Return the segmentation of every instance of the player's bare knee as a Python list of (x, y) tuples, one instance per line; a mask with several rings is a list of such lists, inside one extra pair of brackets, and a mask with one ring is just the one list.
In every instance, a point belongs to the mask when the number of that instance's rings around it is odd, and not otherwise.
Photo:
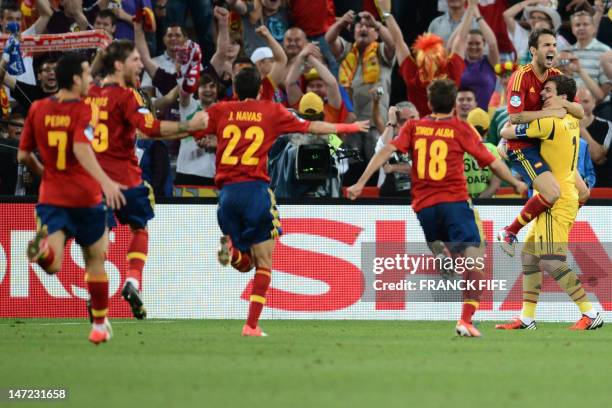
[(544, 172), (537, 177), (533, 182), (533, 186), (538, 192), (548, 203), (552, 205), (559, 199), (560, 193), (560, 188), (558, 183), (554, 177), (551, 172)]

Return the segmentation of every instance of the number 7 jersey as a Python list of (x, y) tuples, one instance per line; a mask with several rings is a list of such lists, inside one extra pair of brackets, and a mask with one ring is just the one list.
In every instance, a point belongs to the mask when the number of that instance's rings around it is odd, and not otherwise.
[(134, 89), (113, 83), (102, 86), (92, 85), (85, 101), (97, 105), (99, 112), (98, 124), (95, 129), (92, 145), (101, 166), (111, 179), (129, 188), (137, 186), (142, 182), (140, 169), (135, 151), (136, 137), (136, 128), (148, 136), (159, 136), (159, 122), (146, 107), (141, 97)]
[(38, 149), (44, 168), (39, 194), (39, 203), (71, 208), (91, 207), (99, 204), (102, 200), (101, 188), (97, 181), (81, 166), (73, 152), (73, 146), (76, 142), (89, 144), (93, 135), (92, 108), (78, 99), (62, 101), (53, 96), (33, 103), (29, 111), (20, 140), (19, 149), (28, 152)]
[(495, 159), (482, 142), (477, 132), (472, 126), (456, 117), (444, 116), (434, 114), (419, 120), (408, 121), (402, 128), (398, 137), (391, 142), (401, 153), (411, 153), (413, 165), (411, 170), (412, 182), (412, 205), (415, 212), (427, 207), (447, 202), (467, 201), (469, 197), (464, 172), (464, 152), (468, 153), (474, 157), (482, 168), (491, 164)]
[(207, 112), (209, 116), (208, 128), (193, 135), (197, 139), (212, 134), (217, 136), (216, 168), (215, 183), (220, 188), (229, 183), (260, 180), (269, 182), (267, 167), (268, 159), (268, 152), (279, 135), (290, 133), (307, 133), (310, 122), (296, 118), (280, 104), (265, 100), (247, 100), (241, 101), (220, 102), (208, 108)]

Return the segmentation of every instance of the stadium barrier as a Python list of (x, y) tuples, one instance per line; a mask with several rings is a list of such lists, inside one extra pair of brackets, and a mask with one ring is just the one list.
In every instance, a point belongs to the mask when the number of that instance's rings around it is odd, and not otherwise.
[[(273, 279), (263, 319), (373, 319), (452, 320), (457, 318), (461, 306), (459, 297), (420, 298), (408, 290), (391, 293), (374, 292), (371, 265), (365, 265), (380, 247), (382, 242), (423, 253), (424, 238), (415, 215), (409, 206), (398, 200), (364, 200), (355, 202), (319, 200), (280, 202), (280, 210), (284, 233), (275, 250)], [(150, 318), (188, 318), (243, 319), (247, 311), (252, 274), (241, 274), (230, 268), (220, 267), (215, 259), (220, 232), (217, 226), (215, 199), (168, 199), (156, 205), (156, 218), (149, 224), (150, 238), (149, 256), (143, 275), (142, 292)], [(86, 317), (85, 300), (88, 296), (84, 282), (84, 263), (79, 247), (71, 241), (67, 244), (63, 267), (59, 274), (50, 277), (36, 265), (29, 265), (25, 255), (27, 243), (35, 233), (34, 204), (31, 199), (7, 198), (0, 202), (0, 317)], [(571, 233), (570, 264), (581, 276), (590, 297), (608, 321), (612, 321), (612, 281), (609, 255), (612, 238), (612, 201), (595, 200), (581, 210)], [(486, 251), (488, 268), (492, 277), (507, 280), (507, 289), (484, 297), (477, 318), (483, 320), (502, 320), (517, 315), (521, 305), (520, 257), (508, 258), (490, 243)], [(119, 295), (127, 265), (125, 259), (130, 233), (125, 226), (112, 231), (106, 267), (110, 278), (110, 317), (130, 317), (129, 308)], [(575, 321), (579, 315), (577, 309), (559, 290), (554, 281), (546, 278), (537, 318), (542, 321)], [(485, 234), (489, 243), (497, 230), (510, 222), (520, 209), (520, 200), (485, 200), (475, 205), (483, 222)], [(432, 276), (436, 273), (426, 269), (409, 278)]]

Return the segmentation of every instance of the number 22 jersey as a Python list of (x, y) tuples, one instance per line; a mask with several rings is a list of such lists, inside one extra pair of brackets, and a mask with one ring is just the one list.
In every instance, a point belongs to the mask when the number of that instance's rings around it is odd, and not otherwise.
[(475, 129), (467, 123), (455, 117), (432, 114), (422, 119), (409, 121), (403, 126), (398, 137), (391, 142), (401, 153), (411, 153), (413, 165), (411, 170), (412, 184), (412, 205), (415, 213), (424, 208), (446, 202), (467, 201), (469, 197), (464, 174), (464, 152), (468, 153), (474, 157), (482, 169), (490, 164), (496, 159), (484, 145)]
[(216, 171), (215, 183), (220, 189), (224, 184), (231, 183), (261, 180), (266, 182), (270, 180), (267, 169), (268, 157), (268, 152), (279, 135), (290, 133), (307, 133), (310, 122), (296, 118), (280, 104), (265, 100), (245, 100), (239, 101), (220, 102), (208, 108), (209, 121), (207, 129), (193, 134), (196, 139), (212, 134), (217, 135)]

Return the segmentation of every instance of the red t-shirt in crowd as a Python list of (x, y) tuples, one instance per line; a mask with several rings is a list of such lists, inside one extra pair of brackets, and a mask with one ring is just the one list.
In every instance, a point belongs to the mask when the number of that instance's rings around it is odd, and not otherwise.
[[(305, 32), (308, 37), (323, 35), (327, 30), (335, 21), (335, 8), (333, 0), (291, 0), (290, 4), (291, 8), (291, 17), (292, 25), (300, 28)], [(321, 14), (324, 9), (325, 14)]]
[(92, 108), (79, 99), (60, 101), (54, 96), (33, 102), (25, 122), (19, 145), (19, 149), (30, 152), (38, 148), (44, 169), (39, 194), (39, 203), (71, 208), (92, 207), (102, 202), (102, 193), (101, 188), (97, 181), (81, 166), (73, 152), (73, 146), (76, 142), (89, 144), (93, 137)]
[[(427, 103), (427, 96), (426, 85), (421, 82), (418, 73), (418, 69), (414, 60), (412, 57), (408, 57), (402, 63), (400, 67), (400, 73), (407, 87), (407, 99), (414, 104), (421, 116), (425, 116), (431, 113)], [(463, 59), (456, 54), (450, 54), (445, 71), (440, 74), (437, 79), (441, 79), (448, 78), (452, 80), (459, 86), (462, 74), (465, 68), (465, 63)]]
[(159, 136), (160, 124), (146, 107), (140, 95), (132, 88), (119, 86), (118, 84), (107, 84), (103, 86), (91, 85), (89, 95), (86, 99), (86, 103), (94, 103), (99, 109), (99, 122), (95, 129), (95, 136), (92, 144), (98, 160), (105, 171), (112, 180), (131, 188), (142, 183), (141, 171), (135, 151), (136, 135), (136, 129), (151, 137)]
[[(542, 91), (544, 82), (549, 78), (554, 76), (561, 75), (561, 72), (555, 68), (550, 68), (546, 70), (543, 78), (538, 77), (533, 68), (531, 63), (522, 66), (513, 73), (508, 83), (506, 95), (507, 95), (507, 109), (509, 114), (519, 113), (525, 111), (537, 111), (542, 109), (542, 101), (540, 93)], [(508, 140), (507, 146), (509, 150), (514, 150), (532, 146), (535, 142), (531, 140)]]
[(477, 131), (470, 125), (454, 116), (442, 115), (434, 115), (417, 120), (408, 121), (402, 128), (398, 137), (391, 142), (401, 153), (411, 153), (413, 163), (411, 171), (412, 187), (412, 207), (416, 213), (424, 208), (446, 202), (452, 202), (465, 201), (469, 199), (464, 172), (464, 152), (468, 153), (474, 157), (482, 169), (490, 164), (496, 159), (483, 144)]
[(207, 129), (193, 133), (196, 140), (211, 134), (217, 135), (216, 166), (215, 184), (220, 188), (229, 183), (260, 180), (269, 182), (267, 167), (268, 159), (268, 152), (279, 135), (290, 133), (307, 133), (310, 122), (295, 118), (283, 105), (274, 102), (261, 100), (236, 101), (220, 102), (208, 108), (209, 121)]

